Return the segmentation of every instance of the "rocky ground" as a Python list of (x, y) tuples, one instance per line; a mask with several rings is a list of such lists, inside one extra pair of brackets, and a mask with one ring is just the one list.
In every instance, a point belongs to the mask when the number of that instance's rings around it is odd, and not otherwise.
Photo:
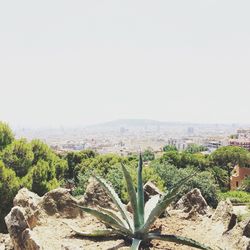
[[(86, 195), (82, 199), (77, 200), (70, 195), (68, 190), (60, 188), (52, 191), (41, 197), (25, 189), (20, 190), (14, 200), (14, 206), (6, 219), (9, 235), (4, 235), (0, 234), (0, 250), (19, 249), (36, 250), (38, 249), (53, 250), (100, 249), (106, 250), (125, 249), (129, 249), (130, 242), (126, 242), (122, 239), (117, 238), (95, 239), (85, 238), (77, 236), (72, 229), (72, 227), (81, 231), (90, 231), (94, 229), (105, 228), (103, 224), (99, 222), (93, 217), (83, 213), (74, 204), (96, 206), (97, 203), (103, 207), (113, 207), (112, 203), (105, 193), (93, 181), (88, 187)], [(180, 200), (175, 207), (168, 210), (169, 215), (161, 218), (156, 221), (154, 228), (160, 229), (162, 233), (175, 234), (190, 237), (215, 249), (232, 250), (250, 250), (250, 219), (237, 223), (237, 217), (234, 213), (232, 205), (229, 201), (221, 202), (215, 211), (209, 208), (200, 193), (199, 190), (195, 189)], [(149, 245), (143, 246), (141, 249), (191, 250), (191, 247), (182, 246), (171, 243), (156, 241), (152, 241)], [(145, 190), (151, 190), (147, 186)], [(151, 196), (148, 192), (145, 196)]]

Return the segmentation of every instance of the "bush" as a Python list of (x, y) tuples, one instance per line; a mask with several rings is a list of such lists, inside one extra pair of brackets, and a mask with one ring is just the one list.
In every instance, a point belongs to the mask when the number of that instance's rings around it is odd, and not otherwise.
[[(203, 196), (209, 205), (213, 207), (216, 207), (218, 203), (217, 190), (217, 186), (214, 179), (212, 174), (207, 171), (203, 171), (205, 172), (200, 172), (184, 185), (183, 188), (178, 197), (179, 198), (186, 193), (190, 191), (194, 188), (199, 188)], [(183, 169), (179, 169), (175, 166), (168, 164), (164, 164), (154, 163), (152, 166), (155, 172), (161, 179), (164, 183), (164, 186), (167, 190), (171, 188), (182, 179), (190, 174), (195, 171), (197, 172), (194, 168), (190, 167)]]
[(8, 125), (9, 124), (3, 123), (5, 122), (0, 122), (0, 151), (4, 150), (3, 149), (14, 141), (14, 135), (12, 131)]
[[(108, 154), (110, 155), (101, 155), (91, 159), (87, 159), (80, 164), (82, 167), (77, 179), (77, 184), (76, 188), (73, 192), (74, 195), (80, 195), (84, 194), (91, 173), (93, 173), (104, 178), (110, 182), (119, 196), (121, 197), (124, 202), (128, 202), (128, 198), (126, 190), (126, 186), (121, 166), (122, 161), (127, 167), (132, 177), (134, 184), (137, 182), (136, 175), (137, 160), (133, 160), (129, 162), (127, 158)], [(145, 183), (149, 180), (153, 181), (160, 189), (163, 189), (163, 183), (159, 176), (154, 172), (152, 168), (146, 166), (143, 170), (143, 178)]]
[(224, 200), (229, 199), (231, 202), (236, 204), (241, 203), (250, 203), (250, 193), (242, 191), (227, 191), (229, 192), (226, 192), (222, 193), (224, 192), (219, 193), (219, 198), (220, 200)]
[(19, 182), (14, 171), (11, 169), (6, 168), (3, 163), (3, 162), (0, 161), (0, 195), (1, 199), (0, 206), (0, 232), (6, 232), (6, 228), (4, 220), (4, 218), (9, 212), (12, 206), (13, 202), (13, 200), (19, 188)]
[(26, 175), (31, 167), (34, 159), (34, 154), (33, 154), (31, 145), (28, 143), (26, 139), (19, 139), (21, 140), (16, 140), (5, 148), (2, 153), (2, 161), (4, 162), (5, 166), (14, 170), (17, 176), (22, 177)]

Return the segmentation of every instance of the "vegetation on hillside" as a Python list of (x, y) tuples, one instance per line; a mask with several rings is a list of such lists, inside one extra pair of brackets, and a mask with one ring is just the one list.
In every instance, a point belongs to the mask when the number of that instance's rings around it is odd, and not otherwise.
[[(123, 173), (121, 167), (121, 163), (126, 165), (132, 177), (133, 184), (137, 185), (136, 171), (138, 156), (133, 154), (126, 156), (120, 156), (113, 154), (100, 155), (92, 150), (83, 150), (79, 152), (69, 152), (61, 155), (53, 151), (50, 147), (40, 140), (32, 140), (30, 142), (23, 138), (19, 139), (14, 139), (14, 134), (7, 124), (0, 122), (0, 197), (2, 202), (0, 204), (0, 231), (4, 231), (5, 225), (3, 219), (11, 209), (13, 198), (21, 187), (26, 187), (37, 194), (42, 195), (51, 190), (57, 187), (66, 185), (70, 182), (75, 187), (72, 191), (74, 195), (80, 195), (84, 194), (90, 173), (94, 173), (110, 182), (123, 202), (128, 202), (128, 196), (126, 190), (126, 183), (123, 178)], [(205, 155), (200, 152), (201, 148), (195, 146), (184, 151), (178, 151), (176, 147), (172, 146), (166, 145), (162, 155), (158, 157), (149, 149), (142, 153), (142, 158), (147, 163), (143, 170), (143, 181), (146, 182), (149, 180), (153, 182), (163, 191), (170, 189), (183, 178), (189, 175), (192, 171), (196, 171), (197, 175), (191, 180), (185, 184), (182, 192), (187, 192), (196, 187), (199, 188), (207, 201), (211, 206), (215, 207), (218, 202), (218, 193), (224, 192), (229, 190), (229, 176), (231, 175), (232, 167), (236, 164), (249, 166), (249, 152), (239, 147), (221, 147), (210, 155)], [(250, 181), (246, 178), (242, 190), (249, 191)]]

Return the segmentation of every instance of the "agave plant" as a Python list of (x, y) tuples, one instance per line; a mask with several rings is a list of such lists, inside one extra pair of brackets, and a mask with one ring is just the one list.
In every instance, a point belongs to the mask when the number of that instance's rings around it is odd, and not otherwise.
[(138, 167), (137, 184), (137, 194), (131, 177), (131, 175), (123, 164), (122, 167), (127, 186), (128, 193), (133, 213), (129, 213), (112, 187), (103, 179), (98, 176), (93, 176), (107, 192), (119, 211), (119, 213), (112, 210), (99, 207), (96, 209), (87, 207), (79, 206), (82, 210), (94, 216), (105, 224), (109, 226), (110, 229), (100, 230), (96, 230), (92, 232), (83, 232), (73, 229), (77, 234), (88, 237), (104, 237), (117, 235), (132, 239), (131, 250), (135, 250), (139, 249), (140, 243), (144, 241), (149, 241), (154, 239), (172, 242), (200, 249), (211, 250), (211, 248), (207, 247), (200, 243), (188, 238), (169, 234), (162, 234), (150, 231), (151, 227), (156, 220), (165, 210), (176, 197), (183, 184), (193, 176), (189, 176), (180, 181), (177, 185), (160, 197), (159, 195), (154, 196), (145, 203), (144, 200), (144, 194), (142, 176), (142, 169), (143, 163), (141, 154), (140, 154)]

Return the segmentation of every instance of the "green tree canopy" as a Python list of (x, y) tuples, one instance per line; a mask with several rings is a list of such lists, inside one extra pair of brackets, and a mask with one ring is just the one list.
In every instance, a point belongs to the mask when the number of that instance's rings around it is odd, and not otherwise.
[(155, 159), (155, 155), (153, 151), (150, 149), (146, 149), (142, 154), (143, 161), (151, 161)]
[(167, 152), (168, 151), (178, 151), (177, 147), (174, 145), (166, 145), (163, 147), (163, 151)]
[(43, 160), (39, 160), (37, 163), (37, 165), (31, 170), (30, 175), (32, 183), (32, 191), (37, 193), (39, 195), (43, 195), (47, 192), (59, 186), (59, 183), (56, 178), (56, 173), (55, 169), (50, 167), (49, 163)]
[(15, 173), (13, 170), (5, 167), (2, 161), (0, 161), (0, 200), (1, 198), (0, 205), (0, 232), (6, 232), (6, 227), (4, 222), (4, 218), (9, 212), (12, 206), (13, 202), (13, 200), (19, 188), (19, 183)]
[(221, 147), (213, 152), (210, 156), (211, 161), (212, 161), (215, 166), (219, 166), (227, 171), (228, 179), (228, 189), (230, 189), (230, 179), (233, 168), (237, 164), (243, 167), (249, 167), (250, 160), (249, 153), (246, 149), (236, 146), (223, 146), (225, 147)]
[(5, 148), (2, 153), (2, 161), (4, 162), (5, 166), (14, 170), (17, 176), (22, 177), (26, 175), (28, 171), (31, 167), (34, 159), (34, 156), (31, 145), (28, 143), (26, 139), (19, 139), (21, 140), (16, 140), (14, 141)]
[(14, 135), (12, 131), (8, 125), (9, 124), (0, 121), (0, 151), (2, 150), (8, 145), (12, 143), (14, 139)]

